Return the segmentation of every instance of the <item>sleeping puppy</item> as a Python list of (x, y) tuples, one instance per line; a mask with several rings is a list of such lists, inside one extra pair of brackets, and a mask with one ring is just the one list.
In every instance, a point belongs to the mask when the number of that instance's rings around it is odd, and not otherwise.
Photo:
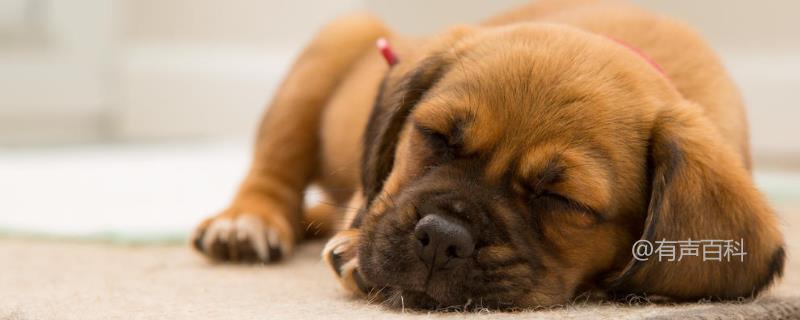
[[(362, 294), (371, 293), (407, 307), (433, 308), (469, 304), (495, 308), (525, 307), (560, 304), (586, 291), (616, 295), (643, 294), (682, 299), (754, 297), (781, 274), (784, 260), (783, 242), (773, 211), (753, 185), (745, 115), (741, 97), (715, 55), (698, 36), (682, 24), (622, 4), (588, 1), (542, 1), (514, 10), (475, 26), (454, 27), (433, 38), (413, 39), (394, 34), (369, 15), (348, 16), (327, 26), (302, 53), (269, 107), (259, 130), (251, 169), (229, 208), (201, 224), (194, 235), (196, 249), (217, 260), (269, 262), (288, 257), (297, 241), (336, 230), (322, 255), (346, 289)], [(703, 240), (739, 240), (746, 255), (727, 261), (708, 261), (697, 255), (669, 261), (632, 256), (634, 242)], [(326, 197), (319, 206), (303, 209), (304, 190), (312, 183), (319, 185)], [(378, 37), (387, 38), (399, 63), (389, 66), (373, 46)]]

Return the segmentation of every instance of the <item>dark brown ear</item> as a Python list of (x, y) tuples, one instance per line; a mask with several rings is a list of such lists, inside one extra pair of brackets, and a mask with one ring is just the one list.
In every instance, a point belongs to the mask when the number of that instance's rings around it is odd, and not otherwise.
[[(610, 286), (612, 292), (668, 296), (677, 299), (720, 298), (724, 299), (755, 296), (781, 275), (784, 262), (783, 240), (777, 224), (777, 220), (764, 198), (756, 189), (740, 155), (721, 136), (697, 106), (684, 102), (660, 115), (652, 133), (650, 149), (650, 199), (642, 239), (648, 241), (654, 249), (661, 247), (661, 251), (653, 251), (650, 256), (632, 260)], [(678, 261), (682, 248), (692, 248), (690, 240), (700, 240), (696, 257), (691, 250)], [(704, 240), (733, 240), (726, 249), (726, 243)], [(673, 247), (676, 261), (668, 261)], [(717, 256), (717, 244), (722, 244), (722, 254)], [(662, 240), (683, 242), (658, 244)], [(648, 252), (639, 248), (639, 254)], [(733, 253), (747, 253), (742, 256)]]
[(392, 170), (396, 148), (399, 136), (409, 115), (418, 102), (424, 97), (426, 93), (438, 80), (446, 70), (449, 65), (441, 55), (434, 55), (421, 61), (410, 71), (398, 76), (402, 71), (390, 72), (384, 80), (364, 134), (364, 147), (362, 157), (362, 183), (366, 204), (370, 204), (382, 189), (384, 181)]

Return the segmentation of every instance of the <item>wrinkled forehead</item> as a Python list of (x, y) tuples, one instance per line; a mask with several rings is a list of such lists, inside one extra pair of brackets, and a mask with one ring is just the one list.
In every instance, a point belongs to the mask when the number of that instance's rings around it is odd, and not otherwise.
[(472, 64), (458, 60), (427, 93), (416, 107), (411, 116), (415, 124), (441, 133), (458, 133), (464, 152), (483, 155), (488, 159), (486, 176), (498, 176), (509, 171), (528, 176), (533, 176), (555, 162), (561, 167), (580, 167), (585, 164), (606, 162), (615, 157), (613, 143), (615, 133), (628, 132), (635, 121), (618, 119), (620, 114), (608, 95), (597, 91), (603, 84), (594, 84), (586, 79), (578, 79), (571, 67), (547, 60), (541, 63), (527, 62), (537, 57), (528, 54), (516, 55), (501, 54), (488, 56)]
[(578, 138), (572, 135), (590, 136), (599, 118), (609, 111), (599, 107), (604, 103), (588, 92), (584, 92), (565, 83), (536, 81), (526, 68), (517, 69), (510, 67), (504, 71), (488, 68), (476, 68), (472, 71), (452, 69), (428, 92), (412, 113), (412, 118), (418, 125), (443, 133), (456, 131), (462, 133), (464, 146), (467, 151), (476, 151), (494, 149), (506, 144), (516, 146), (534, 144), (557, 137), (568, 140)]
[(628, 52), (610, 41), (575, 35), (567, 36), (560, 31), (556, 37), (544, 32), (512, 32), (506, 31), (492, 33), (466, 41), (455, 51), (445, 53), (449, 65), (437, 83), (425, 96), (427, 105), (420, 105), (420, 113), (437, 113), (444, 108), (455, 114), (466, 114), (488, 126), (490, 122), (507, 124), (507, 118), (520, 125), (507, 129), (519, 131), (541, 129), (560, 130), (559, 123), (571, 127), (594, 126), (589, 120), (595, 119), (599, 116), (612, 119), (624, 111), (627, 118), (642, 110), (642, 105), (657, 105), (660, 96), (664, 96), (663, 90), (656, 90), (660, 86), (652, 84), (652, 76), (662, 80), (660, 75), (653, 75), (650, 66), (638, 66), (630, 62)]

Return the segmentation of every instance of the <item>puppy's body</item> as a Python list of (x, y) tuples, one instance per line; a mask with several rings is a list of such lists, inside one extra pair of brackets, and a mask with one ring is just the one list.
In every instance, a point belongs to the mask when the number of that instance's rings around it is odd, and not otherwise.
[[(195, 245), (203, 252), (220, 260), (274, 260), (291, 252), (294, 242), (335, 228), (345, 229), (330, 241), (324, 255), (346, 287), (356, 292), (385, 285), (419, 306), (458, 304), (477, 298), (519, 306), (561, 303), (582, 289), (598, 286), (610, 291), (660, 294), (678, 298), (733, 297), (762, 290), (782, 268), (781, 238), (771, 212), (749, 181), (750, 158), (746, 118), (739, 94), (717, 58), (705, 43), (686, 26), (623, 4), (588, 1), (541, 1), (498, 16), (476, 27), (455, 27), (434, 38), (413, 39), (394, 34), (371, 16), (348, 16), (326, 27), (300, 56), (265, 116), (258, 137), (252, 168), (230, 208), (200, 224)], [(455, 188), (497, 197), (476, 202), (500, 204), (488, 217), (495, 225), (475, 225), (480, 218), (460, 217), (478, 242), (475, 260), (453, 268), (445, 278), (473, 277), (474, 286), (437, 279), (433, 269), (426, 271), (406, 259), (402, 237), (384, 238), (389, 228), (402, 235), (425, 214), (407, 214), (403, 202), (419, 211), (424, 204), (422, 190), (454, 188), (449, 179), (467, 181)], [(521, 175), (543, 169), (552, 153), (574, 172), (555, 189), (601, 217), (541, 218), (534, 230), (511, 231), (517, 208), (508, 194), (517, 192), (499, 185), (509, 171)], [(746, 236), (758, 244), (747, 265), (664, 265), (631, 261), (629, 252), (632, 241), (655, 236), (698, 237)], [(439, 174), (421, 159), (441, 156), (416, 150), (426, 145), (426, 131), (445, 132), (464, 121), (477, 124), (457, 142), (479, 156)], [(511, 257), (510, 247), (528, 262), (525, 267), (503, 270), (504, 279), (487, 275), (488, 261)], [(323, 203), (302, 213), (303, 190), (311, 183), (318, 183), (326, 197)], [(372, 44), (379, 37), (387, 37), (401, 62), (390, 69)], [(708, 211), (699, 219), (670, 213), (680, 207), (684, 211)], [(678, 284), (655, 279), (689, 274), (690, 283)], [(550, 105), (588, 105), (575, 111), (559, 111)], [(480, 288), (508, 282), (502, 294)], [(476, 169), (485, 175), (472, 178), (451, 178)], [(707, 196), (672, 195), (678, 187)], [(525, 236), (539, 232), (547, 246)], [(425, 278), (420, 272), (429, 272), (425, 284), (406, 279)], [(451, 110), (465, 108), (469, 121)], [(528, 65), (529, 59), (545, 59), (546, 63)], [(342, 208), (352, 209), (342, 225)], [(702, 177), (710, 182), (699, 184), (689, 177)], [(585, 58), (597, 49), (598, 59)], [(484, 233), (508, 240), (494, 241)], [(688, 167), (672, 178), (678, 167)], [(519, 152), (536, 150), (527, 157)], [(596, 141), (582, 147), (582, 141)]]

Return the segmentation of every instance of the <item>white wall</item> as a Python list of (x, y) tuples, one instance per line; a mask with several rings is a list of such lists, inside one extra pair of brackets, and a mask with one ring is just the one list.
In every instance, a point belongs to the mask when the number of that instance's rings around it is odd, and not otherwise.
[(121, 60), (121, 80), (122, 99), (119, 107), (116, 136), (125, 139), (231, 135), (250, 136), (257, 121), (269, 97), (298, 51), (324, 23), (342, 14), (360, 8), (360, 2), (355, 0), (335, 1), (275, 1), (241, 0), (226, 1), (225, 5), (213, 0), (124, 0), (125, 27), (122, 39), (125, 50)]
[(755, 1), (737, 0), (733, 1), (717, 0), (692, 1), (688, 0), (659, 1), (648, 0), (632, 0), (636, 4), (684, 21), (698, 30), (717, 51), (741, 90), (747, 104), (751, 130), (751, 140), (757, 164), (790, 165), (796, 167), (800, 164), (800, 130), (796, 123), (800, 116), (800, 107), (797, 96), (800, 91), (800, 21), (797, 17), (800, 7), (800, 1)]
[(50, 140), (54, 137), (66, 137), (83, 140), (97, 137), (101, 131), (100, 123), (114, 100), (113, 74), (115, 67), (112, 54), (117, 35), (117, 12), (114, 1), (94, 0), (54, 1), (30, 0), (4, 0), (0, 6), (0, 81), (0, 141), (22, 143), (33, 140)]

